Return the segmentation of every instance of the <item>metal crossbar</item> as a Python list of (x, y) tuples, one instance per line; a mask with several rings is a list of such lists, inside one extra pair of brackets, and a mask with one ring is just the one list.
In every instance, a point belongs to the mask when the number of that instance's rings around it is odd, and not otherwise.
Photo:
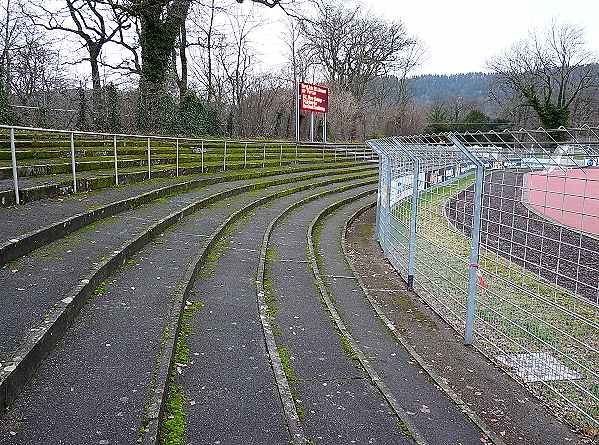
[(373, 140), (367, 142), (379, 155), (380, 178), (376, 234), (385, 254), (406, 281), (439, 315), (464, 336), (464, 344), (472, 344), (550, 403), (558, 414), (577, 426), (599, 428), (599, 127), (582, 127), (494, 132), (454, 133), (393, 137)]

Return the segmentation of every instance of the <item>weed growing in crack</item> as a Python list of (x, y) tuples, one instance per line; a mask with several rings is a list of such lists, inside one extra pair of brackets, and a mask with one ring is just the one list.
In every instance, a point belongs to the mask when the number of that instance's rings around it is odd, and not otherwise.
[(203, 302), (192, 302), (186, 306), (181, 317), (181, 323), (179, 332), (176, 339), (175, 346), (174, 362), (169, 375), (167, 386), (168, 387), (163, 420), (158, 442), (162, 445), (179, 445), (184, 443), (187, 413), (186, 409), (187, 399), (182, 386), (176, 383), (177, 372), (176, 371), (177, 365), (187, 364), (190, 362), (189, 351), (189, 347), (187, 339), (192, 329), (190, 320), (203, 306)]

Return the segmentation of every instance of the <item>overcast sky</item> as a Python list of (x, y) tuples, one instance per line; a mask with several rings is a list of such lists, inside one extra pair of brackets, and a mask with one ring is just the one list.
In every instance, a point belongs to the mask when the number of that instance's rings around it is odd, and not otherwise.
[(581, 25), (585, 28), (587, 41), (593, 50), (599, 52), (599, 0), (506, 0), (491, 2), (482, 0), (457, 0), (449, 1), (427, 0), (362, 0), (372, 11), (380, 13), (389, 19), (402, 19), (408, 30), (422, 39), (427, 47), (427, 58), (420, 69), (421, 73), (452, 73), (484, 70), (486, 61), (491, 56), (500, 52), (516, 40), (525, 37), (532, 28), (542, 28), (556, 18), (560, 21)]
[[(427, 56), (417, 74), (484, 71), (487, 60), (509, 46), (514, 42), (527, 36), (532, 28), (542, 29), (555, 20), (583, 26), (586, 32), (586, 39), (591, 49), (599, 54), (599, 0), (503, 0), (499, 1), (467, 0), (361, 0), (362, 4), (369, 10), (390, 20), (402, 20), (410, 33), (420, 38), (427, 48)], [(272, 54), (272, 44), (276, 39), (264, 42), (257, 38), (262, 54)], [(277, 53), (276, 59), (283, 56)]]

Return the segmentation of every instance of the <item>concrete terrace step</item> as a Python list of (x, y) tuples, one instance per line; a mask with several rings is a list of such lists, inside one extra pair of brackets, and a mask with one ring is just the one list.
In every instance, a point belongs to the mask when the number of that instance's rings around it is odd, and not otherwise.
[(372, 170), (369, 166), (352, 164), (319, 164), (310, 166), (289, 168), (265, 169), (241, 172), (237, 171), (206, 176), (194, 179), (187, 177), (174, 178), (170, 180), (154, 180), (116, 188), (110, 188), (84, 194), (71, 195), (60, 200), (41, 200), (10, 208), (0, 209), (0, 217), (5, 223), (0, 228), (0, 265), (70, 232), (101, 219), (165, 196), (216, 183), (289, 174), (301, 175), (307, 171), (321, 171), (325, 174), (357, 173)]
[[(330, 208), (331, 214), (322, 213), (316, 224), (317, 232), (314, 242), (317, 243), (320, 260), (318, 273), (327, 287), (327, 291), (340, 318), (343, 322), (358, 348), (364, 353), (368, 361), (368, 366), (382, 379), (388, 391), (415, 430), (430, 444), (438, 443), (440, 437), (445, 443), (480, 444), (490, 440), (486, 433), (475, 424), (449, 396), (445, 395), (414, 360), (411, 354), (388, 334), (386, 326), (382, 324), (373, 310), (347, 263), (341, 247), (341, 234), (347, 220), (359, 209), (371, 202), (374, 198), (370, 197), (351, 203), (346, 203), (338, 209)], [(494, 443), (503, 444), (500, 439)]]
[[(65, 195), (73, 192), (72, 175), (56, 175), (47, 177), (31, 178), (21, 178), (20, 183), (20, 197), (22, 203), (47, 197)], [(344, 160), (327, 157), (325, 159), (317, 158), (302, 158), (294, 160), (267, 159), (265, 163), (261, 160), (250, 160), (246, 163), (241, 161), (227, 161), (226, 170), (233, 170), (324, 162), (343, 162)], [(78, 191), (86, 191), (115, 185), (115, 174), (113, 169), (81, 172), (77, 175)], [(179, 174), (184, 175), (222, 171), (224, 167), (224, 162), (205, 163), (203, 167), (199, 163), (187, 164), (179, 164)], [(148, 176), (147, 168), (138, 168), (118, 169), (119, 185), (146, 180)], [(0, 205), (9, 206), (15, 204), (15, 196), (13, 188), (13, 180), (0, 180)], [(172, 165), (160, 165), (152, 168), (151, 177), (167, 177), (176, 175), (176, 167)]]
[[(184, 271), (206, 245), (206, 239), (228, 215), (260, 197), (302, 185), (297, 183), (278, 186), (252, 194), (244, 194), (225, 199), (194, 213), (139, 252), (130, 263), (118, 271), (85, 307), (70, 332), (42, 366), (37, 375), (3, 421), (0, 430), (1, 438), (16, 443), (32, 443), (39, 440), (54, 442), (90, 443), (107, 440), (111, 443), (130, 443), (143, 434), (142, 426), (147, 426), (144, 409), (154, 389), (152, 383), (156, 374), (156, 359), (161, 356), (164, 322), (173, 306), (173, 293), (185, 286)], [(253, 330), (258, 339), (246, 338), (256, 350), (253, 358), (243, 355), (254, 365), (241, 368), (247, 375), (255, 374), (256, 380), (264, 383), (258, 393), (247, 388), (248, 411), (253, 417), (252, 434), (271, 439), (269, 443), (284, 443), (287, 433), (268, 362), (260, 351), (263, 346), (260, 333)], [(261, 419), (256, 419), (255, 410), (250, 411), (250, 404), (264, 402), (272, 411), (262, 418), (266, 423), (264, 428), (254, 428)], [(256, 268), (253, 263), (246, 281), (250, 291), (246, 303), (257, 312), (253, 295), (253, 272)], [(305, 191), (274, 201), (275, 205), (312, 193), (314, 188), (332, 188), (340, 185), (307, 187)], [(249, 253), (242, 249), (233, 249), (243, 262)], [(63, 416), (75, 407), (79, 407), (79, 416)], [(193, 437), (208, 437), (206, 430), (198, 431)], [(199, 397), (196, 407), (200, 409), (202, 403)], [(212, 302), (205, 299), (206, 309)], [(11, 431), (16, 432), (16, 436), (9, 436)], [(241, 426), (229, 424), (232, 429)], [(192, 355), (198, 363), (199, 356)], [(192, 293), (194, 299), (200, 294)], [(239, 393), (236, 404), (239, 408)]]
[[(156, 202), (112, 217), (70, 235), (5, 266), (0, 272), (6, 293), (2, 301), (4, 315), (0, 321), (3, 342), (0, 346), (0, 361), (4, 363), (4, 371), (0, 366), (0, 395), (9, 398), (13, 387), (18, 388), (32, 371), (48, 348), (39, 346), (47, 343), (51, 346), (57, 337), (51, 330), (56, 326), (65, 327), (61, 319), (67, 309), (68, 317), (72, 318), (87, 295), (91, 294), (101, 280), (133, 253), (183, 216), (220, 199), (245, 191), (267, 187), (284, 188), (291, 182), (298, 184), (303, 180), (308, 188), (318, 174), (311, 174), (286, 176), (264, 181), (244, 181), (240, 184), (215, 184), (199, 190), (181, 194), (163, 202)], [(344, 177), (333, 176), (329, 181), (342, 181)], [(57, 295), (53, 290), (64, 289)], [(7, 402), (0, 399), (0, 405)]]
[(344, 351), (341, 339), (321, 303), (314, 285), (314, 278), (306, 266), (306, 230), (314, 214), (340, 198), (352, 197), (369, 187), (346, 192), (337, 196), (328, 196), (305, 205), (289, 214), (273, 231), (269, 245), (272, 250), (273, 259), (267, 263), (267, 274), (276, 304), (276, 316), (273, 322), (279, 329), (279, 334), (275, 337), (278, 349), (285, 349), (294, 376), (291, 387), (299, 409), (302, 413), (305, 436), (319, 443), (412, 443), (396, 425), (397, 419), (366, 375)]
[[(71, 173), (72, 165), (70, 159), (56, 159), (52, 160), (44, 159), (31, 162), (18, 162), (17, 174), (20, 178), (45, 176), (59, 174)], [(295, 153), (266, 152), (265, 157), (261, 150), (260, 152), (227, 152), (227, 162), (237, 162), (246, 161), (255, 163), (264, 160), (287, 161), (291, 158), (295, 159)], [(106, 169), (111, 171), (115, 168), (113, 155), (76, 159), (76, 171), (81, 172)], [(183, 165), (204, 162), (209, 165), (223, 165), (224, 153), (216, 153), (208, 152), (203, 155), (197, 154), (180, 154), (179, 163)], [(143, 152), (136, 156), (118, 157), (118, 168), (123, 169), (148, 165), (147, 152)], [(156, 155), (152, 153), (150, 161), (151, 166), (167, 164), (172, 166), (176, 165), (176, 157), (175, 153)], [(0, 161), (0, 179), (12, 179), (13, 171), (10, 161)], [(336, 155), (332, 153), (325, 153), (325, 158), (335, 158), (340, 161), (346, 159), (356, 159), (352, 153), (341, 152)], [(298, 160), (304, 159), (322, 159), (321, 153), (312, 151), (298, 153)]]

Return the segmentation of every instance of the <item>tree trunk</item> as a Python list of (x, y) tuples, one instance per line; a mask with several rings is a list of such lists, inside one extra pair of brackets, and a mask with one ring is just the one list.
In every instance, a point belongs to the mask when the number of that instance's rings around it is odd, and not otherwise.
[(102, 96), (102, 88), (100, 75), (99, 62), (100, 47), (96, 45), (92, 44), (89, 47), (90, 62), (92, 78), (92, 128), (95, 130), (100, 130), (103, 126), (103, 122), (104, 110)]
[(140, 6), (140, 40), (142, 64), (139, 93), (139, 126), (141, 130), (152, 131), (160, 130), (164, 111), (163, 107), (167, 93), (167, 75), (172, 52), (175, 47), (177, 37), (186, 19), (191, 0), (175, 0), (171, 5), (165, 18), (159, 2), (148, 2), (157, 4)]
[(180, 47), (179, 52), (181, 67), (181, 76), (179, 80), (179, 86), (180, 100), (186, 95), (188, 86), (188, 64), (186, 52), (187, 43), (186, 36), (186, 32), (185, 23), (183, 23), (181, 27), (180, 36)]

